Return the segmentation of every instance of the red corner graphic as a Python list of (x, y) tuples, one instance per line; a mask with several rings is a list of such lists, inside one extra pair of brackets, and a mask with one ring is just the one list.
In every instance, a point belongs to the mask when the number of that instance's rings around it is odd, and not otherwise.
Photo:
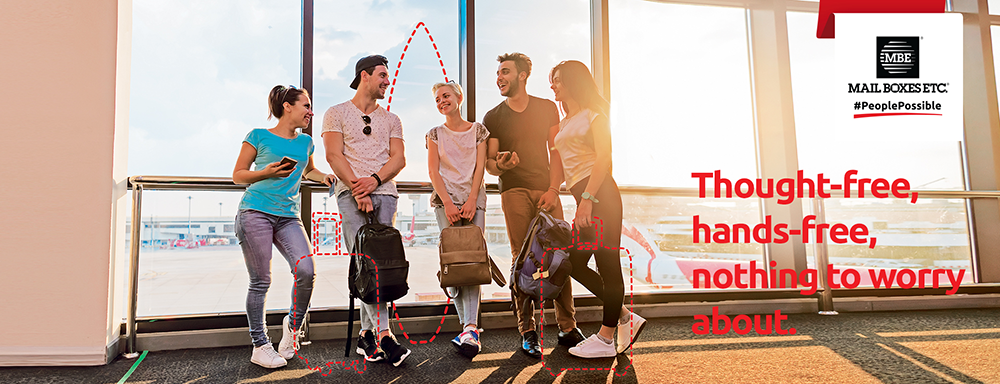
[(818, 21), (816, 34), (817, 38), (834, 38), (834, 14), (839, 13), (943, 13), (945, 10), (946, 0), (881, 0), (877, 1), (867, 0), (820, 0)]

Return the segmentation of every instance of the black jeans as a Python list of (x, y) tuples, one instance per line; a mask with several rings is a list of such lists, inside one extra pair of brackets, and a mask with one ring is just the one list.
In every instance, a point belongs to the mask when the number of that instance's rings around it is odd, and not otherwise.
[[(623, 212), (621, 195), (613, 178), (607, 175), (595, 196), (601, 202), (593, 204), (594, 226), (582, 232), (574, 225), (574, 236), (570, 251), (570, 259), (573, 267), (571, 276), (583, 285), (603, 302), (603, 325), (610, 327), (617, 327), (624, 298), (624, 285), (619, 254)], [(570, 190), (577, 201), (578, 207), (582, 199), (582, 195), (590, 179), (589, 177), (575, 184)], [(587, 266), (592, 255), (596, 262), (598, 271), (594, 271)]]

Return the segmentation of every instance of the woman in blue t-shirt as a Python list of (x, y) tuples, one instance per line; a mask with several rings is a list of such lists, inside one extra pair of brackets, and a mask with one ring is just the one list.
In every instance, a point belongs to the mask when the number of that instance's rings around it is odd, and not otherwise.
[[(270, 115), (278, 119), (277, 125), (271, 129), (255, 128), (244, 139), (232, 177), (235, 184), (249, 184), (242, 198), (236, 220), (236, 234), (239, 239), (250, 279), (246, 305), (247, 316), (254, 347), (251, 362), (267, 368), (276, 368), (286, 365), (286, 359), (292, 358), (299, 347), (300, 328), (309, 305), (314, 281), (314, 267), (309, 242), (300, 218), (299, 186), (302, 177), (329, 185), (333, 183), (333, 177), (316, 169), (312, 159), (314, 148), (312, 137), (296, 130), (306, 127), (313, 116), (311, 101), (305, 90), (278, 85), (271, 90), (268, 100)], [(290, 313), (283, 319), (282, 338), (276, 353), (267, 335), (264, 319), (264, 303), (271, 280), (270, 268), (272, 243), (280, 251), (289, 264), (295, 278)], [(251, 164), (255, 164), (254, 170), (250, 170)]]

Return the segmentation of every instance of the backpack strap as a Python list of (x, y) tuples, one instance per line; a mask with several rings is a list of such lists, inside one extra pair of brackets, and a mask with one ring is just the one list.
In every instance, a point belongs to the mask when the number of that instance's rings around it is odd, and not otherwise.
[(529, 232), (527, 236), (522, 244), (522, 246), (514, 263), (514, 269), (517, 270), (522, 266), (527, 256), (528, 249), (530, 246), (530, 244), (538, 230), (538, 224), (539, 216), (536, 216), (531, 222), (529, 226)]
[(493, 281), (501, 287), (503, 287), (507, 284), (503, 274), (491, 257), (488, 256), (490, 266), (490, 270)]
[[(349, 358), (350, 356), (351, 345), (353, 340), (353, 332), (354, 312), (355, 308), (354, 295), (349, 291), (349, 303), (348, 322), (346, 342), (345, 351), (345, 358)], [(353, 268), (353, 262), (352, 264), (352, 270)]]

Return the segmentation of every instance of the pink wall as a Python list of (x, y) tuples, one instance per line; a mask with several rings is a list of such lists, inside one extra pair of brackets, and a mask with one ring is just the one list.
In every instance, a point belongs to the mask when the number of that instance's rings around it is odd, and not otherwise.
[(116, 58), (118, 51), (119, 3), (115, 0), (38, 0), (24, 1), (0, 0), (0, 121), (2, 125), (0, 149), (5, 164), (0, 172), (0, 308), (0, 329), (8, 330), (0, 342), (0, 365), (40, 365), (103, 364), (110, 331), (109, 296), (113, 249), (112, 236), (115, 189), (123, 167), (114, 167), (116, 112)]

